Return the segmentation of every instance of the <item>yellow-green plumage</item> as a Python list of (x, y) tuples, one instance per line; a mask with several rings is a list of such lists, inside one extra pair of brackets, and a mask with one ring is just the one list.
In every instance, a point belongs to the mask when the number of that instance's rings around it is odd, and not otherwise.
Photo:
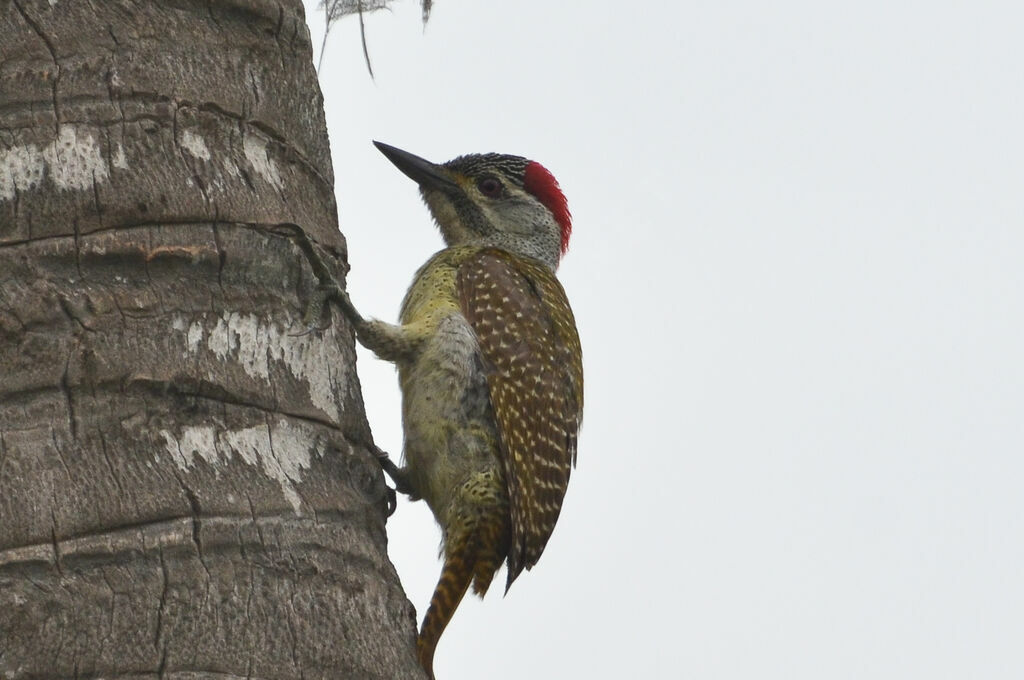
[(405, 455), (404, 480), (412, 492), (426, 500), (442, 528), (445, 565), (420, 633), (420, 658), (428, 670), (438, 638), (470, 584), (482, 595), (502, 562), (508, 561), (508, 584), (537, 562), (556, 523), (576, 452), (576, 438), (582, 411), (582, 358), (571, 310), (557, 278), (543, 263), (493, 248), (459, 245), (439, 252), (419, 270), (402, 306), (400, 327), (370, 321), (359, 335), (364, 344), (397, 363), (402, 391)]

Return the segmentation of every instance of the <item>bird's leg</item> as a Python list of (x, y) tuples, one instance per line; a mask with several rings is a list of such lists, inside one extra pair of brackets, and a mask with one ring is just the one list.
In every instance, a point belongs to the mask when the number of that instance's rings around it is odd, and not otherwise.
[(367, 446), (377, 459), (382, 469), (392, 480), (395, 485), (395, 491), (404, 494), (412, 501), (419, 500), (421, 497), (416, 491), (410, 481), (406, 469), (402, 468), (395, 464), (388, 454), (371, 442)]
[(368, 441), (360, 435), (353, 436), (350, 432), (346, 434), (350, 441), (368, 450), (374, 457), (384, 473), (394, 482), (394, 489), (385, 485), (386, 491), (386, 516), (390, 517), (397, 508), (397, 498), (396, 493), (401, 493), (406, 496), (412, 501), (420, 500), (421, 496), (416, 491), (410, 482), (407, 471), (394, 463), (389, 454), (378, 447), (372, 440)]
[(274, 231), (294, 239), (309, 263), (318, 283), (318, 288), (310, 302), (304, 318), (308, 326), (312, 326), (313, 320), (324, 316), (329, 303), (334, 302), (352, 325), (361, 344), (383, 360), (395, 362), (415, 354), (428, 335), (415, 326), (390, 324), (376, 319), (366, 319), (356, 310), (347, 293), (339, 284), (304, 231), (296, 225), (285, 224), (276, 226)]
[[(304, 255), (318, 281), (318, 287), (308, 306), (304, 319), (307, 326), (312, 326), (315, 319), (323, 318), (330, 303), (334, 302), (353, 326), (361, 343), (382, 358), (394, 361), (397, 357), (415, 349), (420, 343), (414, 330), (375, 320), (366, 320), (355, 308), (348, 295), (328, 268), (309, 237), (298, 225), (282, 224), (272, 230), (294, 240)], [(389, 498), (389, 517), (395, 508), (394, 491), (401, 492), (412, 500), (419, 500), (420, 496), (410, 483), (406, 472), (395, 463), (387, 453), (369, 441), (366, 446), (375, 456), (384, 472), (391, 478), (396, 487)]]
[(357, 330), (366, 322), (353, 305), (347, 293), (340, 285), (303, 229), (295, 224), (281, 224), (274, 227), (271, 232), (285, 236), (293, 240), (302, 252), (318, 282), (318, 286), (308, 305), (303, 319), (307, 326), (312, 326), (315, 319), (323, 319), (329, 302), (334, 302)]

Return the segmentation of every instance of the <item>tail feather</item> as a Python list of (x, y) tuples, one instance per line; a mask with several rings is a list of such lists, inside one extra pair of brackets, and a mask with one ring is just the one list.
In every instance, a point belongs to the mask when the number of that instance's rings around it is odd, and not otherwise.
[(435, 650), (440, 637), (466, 592), (473, 576), (473, 561), (465, 559), (466, 554), (453, 551), (446, 556), (440, 578), (434, 592), (417, 641), (418, 655), (420, 663), (427, 673), (429, 678), (434, 679), (432, 665)]
[(465, 539), (459, 541), (450, 536), (445, 546), (445, 563), (423, 622), (417, 643), (419, 660), (429, 677), (433, 680), (432, 662), (438, 641), (471, 584), (475, 593), (482, 597), (486, 593), (495, 573), (507, 555), (508, 547), (508, 533), (507, 522), (500, 520), (478, 522)]
[(482, 598), (487, 591), (495, 573), (500, 567), (508, 552), (508, 530), (506, 521), (482, 523), (477, 530), (477, 538), (480, 546), (474, 568), (473, 592)]

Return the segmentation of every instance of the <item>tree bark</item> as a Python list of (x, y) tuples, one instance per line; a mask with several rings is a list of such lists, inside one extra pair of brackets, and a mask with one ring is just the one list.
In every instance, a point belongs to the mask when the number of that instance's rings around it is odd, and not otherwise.
[(415, 618), (386, 554), (384, 480), (373, 457), (357, 379), (352, 335), (339, 314), (328, 327), (307, 332), (302, 315), (316, 283), (299, 250), (275, 225), (296, 224), (320, 244), (340, 275), (347, 269), (344, 240), (337, 228), (327, 135), (300, 0), (165, 0), (0, 0), (0, 678), (424, 678), (415, 661)]

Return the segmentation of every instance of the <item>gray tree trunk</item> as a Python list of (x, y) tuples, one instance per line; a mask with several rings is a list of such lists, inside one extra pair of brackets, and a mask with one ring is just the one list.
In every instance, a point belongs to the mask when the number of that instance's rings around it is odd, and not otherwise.
[(330, 252), (329, 263), (345, 271), (345, 245), (337, 226), (325, 122), (300, 0), (196, 0), (0, 0), (0, 678), (424, 678), (414, 659), (415, 619), (386, 554), (384, 480), (366, 444), (370, 439), (360, 398), (351, 333), (338, 315), (328, 328), (306, 333), (301, 317), (315, 283), (296, 246), (272, 227), (297, 224)]

